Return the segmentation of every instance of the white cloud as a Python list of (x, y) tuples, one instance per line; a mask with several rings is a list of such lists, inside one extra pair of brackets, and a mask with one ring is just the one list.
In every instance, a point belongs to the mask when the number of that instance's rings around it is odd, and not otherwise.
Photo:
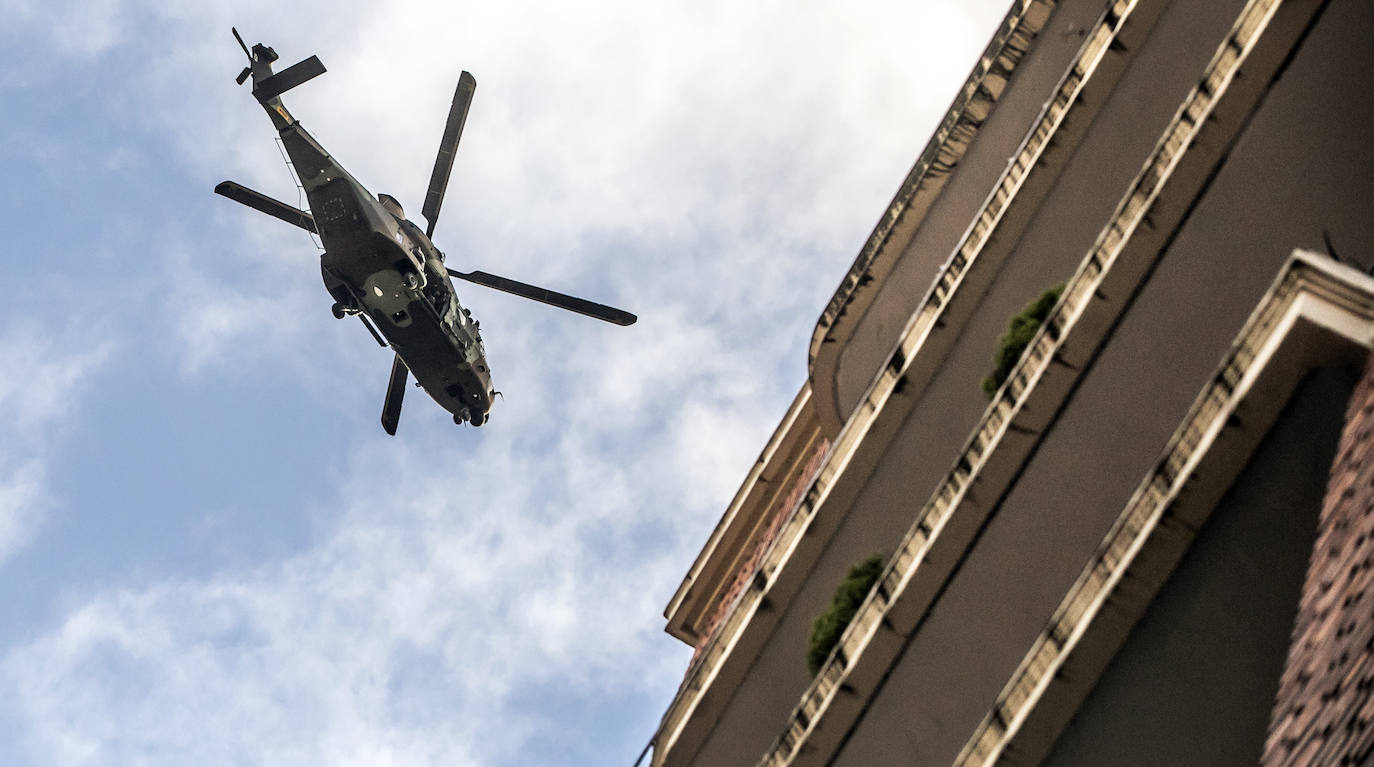
[(48, 462), (73, 414), (79, 411), (79, 401), (84, 390), (91, 385), (92, 376), (110, 355), (114, 346), (83, 322), (63, 332), (19, 323), (0, 336), (0, 435), (0, 557), (0, 565), (32, 540), (51, 501)]
[(48, 501), (43, 467), (41, 463), (31, 460), (12, 467), (0, 465), (0, 563), (4, 562), (10, 555), (27, 544), (34, 534), (40, 514)]
[(87, 57), (91, 57), (106, 51), (122, 37), (121, 21), (125, 9), (122, 0), (81, 0), (81, 2), (57, 2), (52, 9), (57, 14), (57, 23), (54, 28), (54, 40), (61, 50)]
[(291, 232), (271, 231), (246, 235), (237, 243), (243, 250), (233, 254), (231, 264), (207, 268), (200, 259), (217, 257), (180, 242), (164, 254), (168, 267), (165, 280), (158, 282), (161, 295), (159, 318), (166, 323), (178, 345), (181, 372), (192, 377), (210, 368), (232, 367), (246, 359), (290, 359), (310, 343), (302, 319), (312, 314), (327, 315), (328, 299), (311, 270), (318, 258), (305, 236), (290, 237)]
[(87, 333), (89, 325), (80, 322), (81, 328), (57, 332), (22, 323), (10, 327), (0, 338), (0, 368), (5, 374), (0, 377), (0, 426), (12, 437), (34, 438), (36, 431), (59, 419), (72, 403), (72, 399), (93, 369), (107, 357), (111, 350), (109, 343)]
[[(71, 613), (54, 632), (10, 653), (0, 664), (0, 682), (34, 763), (255, 764), (515, 764), (528, 739), (574, 735), (531, 731), (531, 712), (516, 707), (534, 691), (548, 686), (589, 700), (670, 686), (683, 658), (664, 653), (655, 614), (662, 594), (646, 591), (645, 584), (666, 584), (681, 563), (638, 555), (629, 514), (668, 516), (673, 509), (633, 508), (622, 498), (608, 507), (604, 496), (547, 496), (534, 484), (495, 486), (457, 473), (437, 472), (422, 454), (371, 447), (356, 451), (354, 478), (338, 491), (347, 506), (336, 529), (319, 546), (286, 561), (202, 579), (107, 591)], [(493, 475), (543, 471), (541, 464), (504, 449)], [(590, 469), (646, 492), (654, 478), (627, 476), (628, 468), (602, 464)]]

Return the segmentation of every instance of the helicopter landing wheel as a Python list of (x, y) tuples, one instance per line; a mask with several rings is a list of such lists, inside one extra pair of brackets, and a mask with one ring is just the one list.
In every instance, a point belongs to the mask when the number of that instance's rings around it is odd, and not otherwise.
[(404, 279), (405, 283), (409, 289), (414, 290), (418, 289), (420, 286), (420, 278), (415, 272), (407, 271), (404, 275)]
[(469, 420), (469, 412), (465, 409), (453, 414), (453, 420), (456, 425), (461, 425)]
[(346, 315), (346, 311), (343, 305), (338, 302), (334, 302), (331, 308), (331, 312), (336, 319), (343, 319)]
[(479, 427), (483, 425), (486, 419), (485, 415), (479, 413), (471, 415), (470, 422), (474, 427)]

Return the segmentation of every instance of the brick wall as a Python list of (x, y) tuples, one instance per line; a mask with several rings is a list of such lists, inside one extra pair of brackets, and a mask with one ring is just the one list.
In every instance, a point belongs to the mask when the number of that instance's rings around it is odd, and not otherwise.
[(803, 494), (811, 485), (830, 444), (829, 439), (822, 439), (813, 448), (805, 464), (793, 480), (793, 484), (788, 493), (765, 514), (764, 528), (761, 534), (753, 543), (750, 554), (737, 569), (729, 586), (714, 607), (688, 666), (688, 675), (705, 648), (709, 644), (721, 622), (758, 569), (767, 550), (784, 523), (797, 506)]
[(1347, 407), (1346, 422), (1331, 471), (1317, 536), (1261, 762), (1264, 767), (1325, 765), (1364, 765), (1374, 761), (1374, 601), (1374, 362), (1372, 358)]

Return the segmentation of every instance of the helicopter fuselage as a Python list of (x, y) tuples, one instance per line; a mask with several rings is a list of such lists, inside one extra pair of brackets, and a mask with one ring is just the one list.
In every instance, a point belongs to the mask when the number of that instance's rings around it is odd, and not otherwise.
[(236, 29), (230, 29), (250, 62), (235, 79), (240, 86), (251, 77), (254, 97), (269, 116), (309, 203), (309, 212), (227, 180), (215, 186), (216, 193), (319, 236), (324, 250), (320, 258), (322, 278), (334, 301), (335, 318), (357, 315), (379, 344), (394, 349), (391, 375), (381, 415), (381, 425), (388, 434), (395, 435), (409, 375), (459, 423), (485, 424), (495, 396), (478, 324), (458, 301), (451, 277), (623, 327), (636, 323), (636, 315), (617, 308), (479, 270), (460, 271), (444, 266), (444, 254), (431, 242), (476, 82), (469, 72), (463, 71), (458, 80), (420, 215), (429, 223), (423, 230), (408, 219), (398, 201), (386, 194), (374, 195), (348, 173), (288, 112), (279, 96), (326, 71), (316, 55), (275, 73), (271, 64), (279, 58), (271, 47), (258, 43), (250, 50)]
[(483, 424), (492, 405), (493, 390), (478, 324), (459, 303), (439, 251), (420, 228), (405, 218), (401, 207), (384, 194), (380, 200), (358, 182), (277, 102), (265, 104), (305, 190), (325, 253), (321, 255), (321, 273), (326, 287), (336, 302), (335, 315), (366, 314), (429, 395), (458, 421)]

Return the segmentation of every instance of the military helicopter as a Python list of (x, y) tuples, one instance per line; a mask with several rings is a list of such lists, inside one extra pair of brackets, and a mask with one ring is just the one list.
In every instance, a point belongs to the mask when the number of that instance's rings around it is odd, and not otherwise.
[(319, 260), (324, 284), (335, 301), (331, 310), (338, 320), (355, 314), (380, 346), (390, 346), (395, 355), (381, 417), (385, 432), (395, 435), (409, 374), (459, 424), (482, 425), (487, 419), (495, 396), (478, 323), (459, 302), (450, 276), (622, 326), (633, 324), (637, 316), (615, 308), (480, 271), (460, 272), (445, 266), (445, 256), (431, 241), (476, 83), (470, 72), (461, 72), (421, 212), (428, 224), (424, 231), (407, 219), (399, 202), (388, 194), (373, 195), (342, 167), (288, 112), (280, 95), (327, 71), (316, 55), (274, 74), (272, 64), (279, 58), (274, 49), (260, 43), (249, 49), (235, 28), (232, 33), (251, 62), (235, 79), (240, 86), (251, 77), (253, 95), (270, 117), (307, 196), (308, 212), (229, 181), (219, 183), (214, 192), (318, 235), (325, 249)]

